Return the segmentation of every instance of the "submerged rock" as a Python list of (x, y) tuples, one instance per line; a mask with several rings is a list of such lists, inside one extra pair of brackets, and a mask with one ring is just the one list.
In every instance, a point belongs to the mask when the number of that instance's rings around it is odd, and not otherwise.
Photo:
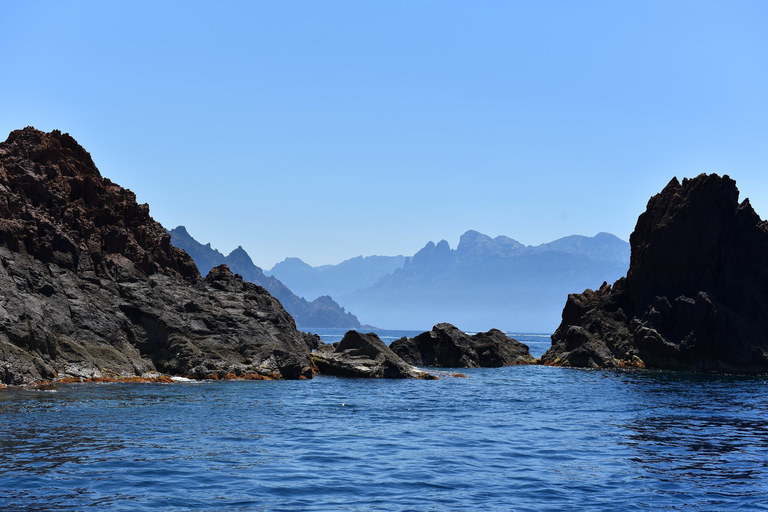
[(27, 128), (13, 132), (0, 147), (0, 383), (15, 384), (70, 378), (123, 378), (159, 372), (205, 378), (232, 376), (256, 376), (293, 379), (312, 376), (308, 343), (278, 301), (261, 287), (245, 282), (225, 266), (215, 267), (203, 280), (188, 254), (172, 246), (167, 231), (150, 217), (148, 205), (138, 205), (134, 194), (102, 177), (89, 155), (70, 135)]
[(517, 364), (531, 364), (535, 361), (529, 352), (529, 347), (495, 329), (470, 336), (448, 323), (442, 323), (434, 326), (432, 330), (409, 339), (404, 337), (393, 342), (390, 347), (399, 356), (408, 363), (420, 366), (430, 366), (456, 368), (495, 367)]
[(746, 199), (739, 205), (736, 183), (728, 177), (713, 174), (680, 181), (673, 179), (661, 192), (650, 199), (646, 210), (639, 218), (631, 239), (631, 264), (627, 275), (612, 286), (604, 283), (598, 290), (569, 295), (562, 314), (562, 322), (552, 337), (552, 347), (540, 358), (543, 364), (584, 367), (616, 367), (620, 366), (741, 372), (768, 372), (768, 223), (760, 219)]
[(374, 333), (363, 334), (356, 331), (348, 331), (337, 346), (329, 345), (324, 345), (311, 355), (312, 362), (320, 374), (344, 377), (361, 378), (417, 378), (424, 379), (435, 378), (430, 375), (415, 368), (404, 361), (396, 354)]

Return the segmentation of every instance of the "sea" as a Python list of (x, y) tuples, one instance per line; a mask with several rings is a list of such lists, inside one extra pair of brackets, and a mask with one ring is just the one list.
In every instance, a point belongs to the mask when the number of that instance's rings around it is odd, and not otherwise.
[[(457, 370), (467, 377), (451, 377), (448, 370), (436, 381), (343, 379), (323, 376), (307, 381), (193, 381), (170, 384), (68, 384), (0, 389), (0, 511), (114, 510), (393, 511), (730, 510), (768, 510), (768, 378), (679, 372), (565, 369), (539, 366), (514, 367)], [(510, 333), (538, 356), (551, 345), (547, 335)], [(315, 330), (327, 343), (341, 339), (344, 330)], [(417, 331), (376, 331), (387, 342)]]

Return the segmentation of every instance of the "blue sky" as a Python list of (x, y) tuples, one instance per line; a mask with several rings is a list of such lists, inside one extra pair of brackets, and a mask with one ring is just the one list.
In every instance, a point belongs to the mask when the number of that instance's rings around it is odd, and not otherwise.
[(193, 236), (226, 252), (241, 244), (264, 269), (291, 255), (317, 266), (362, 254), (413, 254), (429, 240), (447, 239), (454, 248), (461, 234), (470, 228), (494, 236), (502, 234), (533, 245), (569, 235), (607, 231), (627, 240), (645, 203), (672, 178), (712, 172), (731, 175), (764, 219), (768, 211), (768, 2), (760, 1), (397, 1), (181, 2), (3, 2), (0, 47), (4, 48), (0, 79), (0, 136), (26, 125), (69, 132), (91, 153), (102, 174), (135, 192), (164, 226), (186, 225)]

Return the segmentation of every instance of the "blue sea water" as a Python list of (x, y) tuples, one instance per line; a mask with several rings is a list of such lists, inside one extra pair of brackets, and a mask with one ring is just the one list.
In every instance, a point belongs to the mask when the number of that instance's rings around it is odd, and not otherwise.
[[(193, 382), (170, 384), (75, 384), (0, 390), (0, 510), (353, 510), (357, 511), (538, 510), (768, 510), (768, 379), (669, 372), (581, 370), (531, 366), (492, 369), (461, 370), (469, 377), (432, 381), (343, 380), (324, 376), (308, 381)], [(538, 355), (550, 345), (547, 337), (515, 335)], [(410, 332), (379, 331), (386, 342)], [(340, 332), (320, 332), (326, 342), (340, 338)]]

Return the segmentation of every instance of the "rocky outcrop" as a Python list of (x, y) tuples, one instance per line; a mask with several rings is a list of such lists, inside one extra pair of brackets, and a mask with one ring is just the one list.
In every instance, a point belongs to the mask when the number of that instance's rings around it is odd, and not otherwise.
[(374, 333), (363, 334), (356, 331), (349, 331), (335, 347), (331, 345), (322, 346), (310, 357), (319, 374), (343, 377), (360, 378), (415, 378), (424, 379), (435, 378), (419, 370), (408, 364), (399, 357)]
[(47, 134), (31, 128), (12, 132), (0, 148), (0, 383), (17, 384), (71, 378), (131, 377), (156, 372), (200, 377), (249, 376), (292, 379), (311, 376), (308, 343), (278, 301), (261, 287), (247, 283), (224, 267), (217, 267), (203, 280), (189, 255), (173, 246), (165, 229), (150, 217), (148, 205), (138, 205), (134, 194), (102, 177), (87, 152), (68, 135), (55, 131)]
[(605, 283), (598, 290), (569, 295), (562, 314), (562, 322), (552, 337), (552, 346), (540, 359), (545, 364), (585, 367), (609, 367), (624, 366), (740, 372), (768, 372), (768, 223), (760, 219), (746, 199), (739, 204), (736, 183), (727, 176), (701, 175), (693, 179), (672, 180), (661, 193), (651, 198), (631, 237), (631, 259), (629, 273), (612, 286)]
[(183, 225), (169, 231), (173, 245), (184, 250), (190, 255), (201, 272), (205, 273), (215, 266), (222, 264), (228, 265), (232, 271), (241, 274), (245, 280), (263, 287), (279, 300), (284, 308), (291, 314), (298, 326), (306, 328), (360, 328), (361, 324), (353, 314), (347, 312), (329, 296), (319, 297), (310, 302), (296, 295), (276, 277), (265, 275), (261, 268), (255, 265), (245, 250), (240, 246), (226, 256), (208, 244), (202, 245), (189, 234)]
[(516, 364), (532, 364), (536, 360), (529, 354), (529, 347), (495, 329), (470, 336), (448, 323), (442, 323), (434, 326), (432, 330), (409, 339), (404, 337), (394, 341), (389, 347), (405, 361), (414, 365), (456, 368), (497, 367)]

